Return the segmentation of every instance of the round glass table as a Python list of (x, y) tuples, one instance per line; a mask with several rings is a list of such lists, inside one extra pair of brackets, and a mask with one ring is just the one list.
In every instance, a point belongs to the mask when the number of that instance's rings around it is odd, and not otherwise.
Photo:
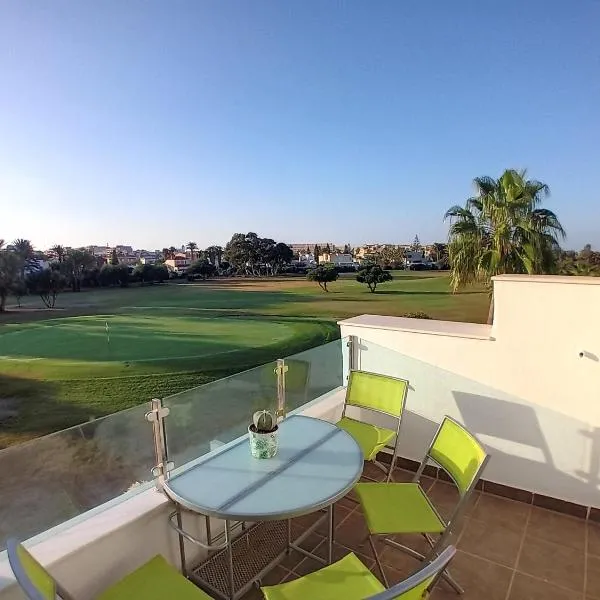
[[(305, 416), (294, 415), (279, 423), (279, 449), (275, 457), (268, 459), (257, 459), (251, 456), (247, 436), (217, 452), (208, 455), (164, 482), (164, 491), (176, 504), (177, 509), (172, 516), (178, 518), (175, 527), (179, 534), (182, 569), (186, 569), (183, 540), (187, 539), (216, 552), (223, 561), (228, 571), (226, 592), (199, 575), (199, 569), (194, 570), (198, 583), (219, 596), (235, 600), (245, 593), (253, 583), (272, 568), (292, 549), (305, 554), (320, 562), (331, 562), (333, 535), (333, 504), (350, 491), (362, 475), (363, 456), (359, 446), (349, 434), (329, 422)], [(232, 523), (236, 522), (257, 524), (271, 521), (287, 521), (287, 541), (284, 550), (266, 564), (257, 564), (258, 573), (248, 582), (241, 582), (235, 573)], [(182, 529), (181, 509), (207, 517), (207, 526), (211, 517), (225, 521), (225, 542), (219, 546), (212, 546), (209, 533), (207, 546)], [(324, 560), (300, 547), (302, 541), (325, 520), (328, 526), (328, 561)], [(327, 513), (295, 540), (291, 539), (291, 518), (322, 510)], [(248, 545), (251, 541), (249, 530), (243, 530)]]

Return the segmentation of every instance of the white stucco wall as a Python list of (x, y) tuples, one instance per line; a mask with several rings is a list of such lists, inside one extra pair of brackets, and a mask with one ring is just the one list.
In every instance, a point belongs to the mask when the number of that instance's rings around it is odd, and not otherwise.
[(402, 431), (401, 454), (419, 460), (430, 436), (445, 413), (464, 423), (487, 444), (492, 455), (485, 477), (494, 481), (590, 506), (600, 506), (600, 311), (600, 278), (501, 276), (494, 279), (495, 313), (493, 326), (372, 316), (366, 315), (341, 322), (342, 336), (353, 335), (361, 339), (360, 367), (410, 379), (407, 418)]

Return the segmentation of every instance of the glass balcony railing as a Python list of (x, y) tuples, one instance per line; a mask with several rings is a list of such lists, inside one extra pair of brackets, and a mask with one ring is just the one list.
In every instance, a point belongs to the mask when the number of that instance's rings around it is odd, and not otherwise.
[[(152, 428), (145, 418), (150, 402), (0, 451), (0, 471), (2, 475), (2, 491), (0, 495), (0, 551), (9, 535), (24, 539), (37, 535), (111, 501), (117, 502), (154, 485), (152, 472), (156, 459)], [(347, 351), (346, 340), (338, 340), (162, 399), (163, 406), (169, 408), (169, 415), (164, 421), (170, 461), (177, 468), (230, 441), (245, 433), (255, 410), (263, 409), (276, 411), (281, 408), (288, 412), (299, 408), (343, 384), (343, 373)]]

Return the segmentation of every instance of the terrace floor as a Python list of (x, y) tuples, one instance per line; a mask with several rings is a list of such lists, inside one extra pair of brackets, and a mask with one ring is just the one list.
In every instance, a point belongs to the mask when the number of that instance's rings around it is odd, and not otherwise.
[[(600, 600), (600, 524), (580, 519), (501, 497), (477, 491), (453, 542), (459, 548), (450, 570), (465, 590), (465, 595), (459, 596), (443, 581), (437, 586), (430, 600), (482, 600)], [(336, 522), (335, 531), (334, 560), (354, 551), (374, 573), (379, 576), (367, 539), (367, 531), (360, 507), (350, 496), (337, 503), (335, 513)], [(293, 579), (318, 569), (320, 564), (293, 551), (284, 561), (263, 579), (263, 585), (270, 585)], [(418, 561), (382, 542), (380, 555), (390, 584), (403, 580), (419, 567)], [(423, 486), (442, 515), (446, 518), (458, 498), (453, 485), (438, 479), (423, 478)], [(301, 546), (324, 556), (326, 551), (325, 528), (310, 535)], [(395, 536), (401, 542), (423, 552), (427, 543), (419, 536)], [(293, 527), (297, 535), (314, 522), (318, 515), (308, 515), (294, 520)], [(410, 481), (414, 473), (397, 468), (395, 481)], [(245, 595), (243, 600), (258, 600), (264, 597), (256, 588)], [(367, 463), (366, 468), (371, 477), (380, 476), (381, 472)]]

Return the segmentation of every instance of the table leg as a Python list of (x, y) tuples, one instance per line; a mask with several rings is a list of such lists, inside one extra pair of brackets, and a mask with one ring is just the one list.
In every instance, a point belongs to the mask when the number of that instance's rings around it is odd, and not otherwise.
[[(180, 555), (181, 567), (181, 571), (183, 575), (187, 577), (187, 572), (185, 554), (184, 539), (181, 533), (178, 532), (178, 536)], [(183, 528), (182, 523), (182, 519), (181, 508), (179, 504), (176, 504), (176, 511), (177, 525), (180, 530), (184, 529)]]
[(333, 554), (333, 548), (334, 526), (334, 504), (331, 504), (328, 509), (328, 564), (332, 564)]
[(230, 599), (234, 600), (235, 595), (234, 584), (234, 575), (233, 556), (233, 552), (230, 521), (226, 519), (225, 524), (225, 535), (227, 547), (228, 563), (228, 568)]
[(212, 538), (211, 527), (210, 518), (209, 516), (205, 516), (205, 522), (207, 541), (207, 545), (212, 545)]

